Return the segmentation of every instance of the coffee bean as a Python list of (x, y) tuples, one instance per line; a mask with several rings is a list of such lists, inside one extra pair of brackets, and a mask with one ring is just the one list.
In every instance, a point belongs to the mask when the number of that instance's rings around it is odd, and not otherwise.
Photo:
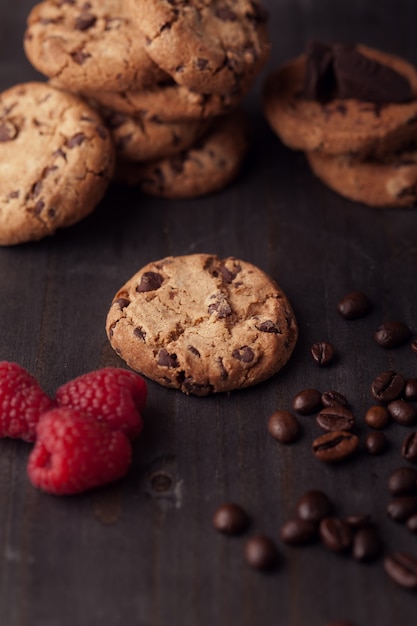
[(395, 582), (402, 587), (410, 589), (417, 589), (417, 559), (407, 553), (399, 552), (393, 552), (384, 559), (384, 568), (389, 577)]
[(312, 388), (308, 388), (301, 391), (295, 396), (292, 402), (292, 408), (298, 413), (302, 415), (309, 415), (318, 411), (322, 406), (322, 396), (321, 392), (316, 389)]
[(333, 406), (327, 407), (321, 410), (317, 416), (316, 420), (318, 425), (325, 431), (348, 431), (352, 430), (355, 424), (355, 419), (351, 411), (342, 405), (335, 405)]
[(365, 440), (365, 448), (368, 453), (375, 456), (379, 455), (384, 453), (388, 447), (388, 441), (384, 433), (379, 431), (372, 431), (367, 434)]
[(390, 421), (390, 415), (386, 407), (379, 405), (375, 405), (370, 407), (367, 411), (365, 415), (365, 423), (370, 427), (376, 429), (383, 429), (387, 427)]
[(414, 425), (417, 421), (417, 411), (414, 406), (407, 402), (403, 400), (393, 400), (387, 405), (387, 409), (389, 413), (393, 420), (402, 425), (409, 426)]
[(244, 550), (244, 557), (248, 565), (257, 570), (271, 570), (278, 564), (278, 551), (273, 541), (269, 538), (263, 535), (256, 535), (247, 540)]
[(407, 341), (411, 337), (411, 332), (407, 325), (398, 321), (389, 321), (379, 326), (379, 327), (375, 333), (374, 338), (377, 344), (382, 347), (388, 349), (398, 347)]
[(411, 378), (406, 380), (404, 391), (404, 397), (408, 400), (417, 400), (417, 378)]
[(334, 358), (334, 349), (331, 343), (324, 341), (314, 343), (311, 347), (311, 354), (315, 363), (320, 366), (325, 366), (329, 364)]
[(337, 305), (337, 310), (342, 317), (347, 320), (353, 320), (364, 316), (371, 310), (371, 303), (368, 297), (362, 291), (351, 291), (340, 300)]
[(353, 543), (352, 554), (355, 559), (362, 562), (369, 562), (378, 558), (382, 550), (382, 543), (378, 532), (375, 527), (369, 526), (371, 527), (362, 528), (355, 533)]
[(359, 441), (357, 436), (347, 431), (335, 431), (324, 434), (313, 441), (313, 454), (318, 460), (331, 463), (341, 461), (351, 456), (357, 449)]
[(301, 497), (297, 503), (296, 508), (297, 515), (300, 519), (314, 523), (318, 523), (325, 517), (329, 516), (333, 507), (329, 497), (323, 492), (319, 490), (310, 490)]
[(324, 407), (329, 407), (339, 405), (343, 406), (348, 407), (348, 401), (344, 395), (337, 391), (330, 390), (323, 393), (321, 397), (322, 403)]
[(413, 462), (417, 461), (417, 430), (408, 434), (404, 440), (402, 445), (401, 452), (402, 456), (407, 460)]
[(213, 527), (220, 532), (227, 535), (234, 535), (239, 534), (245, 530), (249, 523), (249, 519), (245, 511), (240, 505), (233, 503), (223, 503), (214, 513), (212, 521)]
[(286, 444), (294, 442), (300, 436), (300, 426), (298, 420), (291, 412), (284, 410), (276, 410), (269, 418), (267, 424), (267, 430), (272, 437), (279, 442)]
[(400, 496), (395, 498), (388, 504), (387, 509), (387, 513), (389, 517), (395, 521), (404, 522), (415, 513), (417, 513), (417, 497), (409, 496)]
[(413, 339), (410, 345), (411, 347), (412, 352), (415, 354), (417, 354), (417, 339)]
[(295, 519), (287, 522), (281, 527), (280, 533), (280, 537), (282, 541), (290, 545), (296, 546), (303, 545), (310, 543), (316, 539), (318, 535), (317, 530), (317, 525), (313, 522), (301, 519)]
[(358, 530), (369, 526), (371, 522), (371, 516), (368, 514), (358, 514), (354, 515), (350, 515), (345, 518), (346, 523), (354, 530)]
[(405, 383), (404, 377), (400, 374), (394, 371), (389, 370), (383, 372), (375, 378), (371, 385), (371, 393), (375, 400), (383, 403), (387, 403), (399, 397), (404, 389)]
[(404, 467), (400, 467), (393, 471), (388, 480), (388, 489), (391, 494), (396, 496), (399, 495), (410, 494), (417, 490), (417, 471), (411, 467), (406, 466)]
[(321, 520), (319, 527), (320, 538), (325, 546), (331, 550), (340, 553), (346, 551), (351, 547), (353, 538), (353, 532), (349, 525), (344, 521), (336, 517), (326, 517)]
[(417, 533), (417, 514), (414, 514), (408, 518), (406, 522), (406, 526), (409, 531), (413, 533)]

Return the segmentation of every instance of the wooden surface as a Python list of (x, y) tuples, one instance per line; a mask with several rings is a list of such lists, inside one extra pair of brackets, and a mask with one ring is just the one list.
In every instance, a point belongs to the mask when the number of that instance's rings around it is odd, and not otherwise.
[[(269, 70), (302, 50), (307, 38), (358, 41), (401, 55), (417, 64), (416, 0), (268, 0), (273, 56), (246, 103), (255, 133), (253, 149), (241, 178), (226, 190), (210, 197), (182, 202), (151, 199), (120, 187), (113, 187), (92, 216), (48, 240), (0, 250), (0, 359), (17, 361), (34, 374), (49, 393), (75, 375), (107, 365), (124, 365), (109, 347), (104, 330), (105, 317), (115, 291), (144, 264), (165, 256), (203, 252), (237, 256), (261, 267), (277, 280), (292, 301), (301, 333), (293, 358), (282, 373), (254, 388), (216, 397), (192, 398), (150, 383), (144, 433), (135, 446), (134, 463), (128, 477), (116, 485), (75, 497), (55, 498), (33, 489), (25, 474), (30, 445), (10, 440), (0, 441), (0, 622), (1, 626), (321, 626), (334, 619), (350, 620), (354, 626), (413, 626), (416, 622), (416, 594), (397, 587), (386, 577), (380, 560), (367, 566), (331, 553), (318, 544), (307, 548), (287, 548), (278, 539), (279, 526), (293, 515), (296, 499), (309, 488), (321, 488), (334, 498), (339, 514), (370, 512), (381, 531), (387, 550), (402, 549), (417, 555), (417, 538), (386, 517), (388, 474), (403, 463), (398, 448), (408, 429), (398, 426), (389, 427), (390, 452), (374, 459), (363, 453), (340, 467), (325, 467), (313, 458), (309, 447), (317, 429), (312, 418), (302, 418), (303, 438), (294, 446), (280, 447), (266, 433), (266, 420), (276, 408), (289, 408), (293, 396), (303, 388), (338, 389), (350, 399), (364, 434), (363, 415), (372, 402), (368, 388), (375, 375), (392, 368), (408, 377), (417, 376), (417, 358), (407, 346), (387, 352), (375, 345), (371, 335), (382, 320), (401, 319), (417, 331), (417, 214), (415, 210), (375, 210), (339, 198), (312, 177), (302, 155), (285, 150), (263, 120), (259, 96), (263, 79)], [(0, 0), (0, 89), (39, 77), (26, 60), (21, 45), (26, 16), (34, 1)], [(275, 539), (281, 556), (281, 566), (269, 576), (252, 571), (243, 561), (243, 543), (256, 531)], [(245, 506), (253, 521), (246, 535), (231, 539), (218, 535), (211, 527), (211, 514), (220, 503), (233, 500)], [(336, 301), (352, 288), (366, 291), (375, 306), (369, 316), (353, 323), (342, 320), (335, 311)], [(320, 339), (333, 342), (340, 357), (333, 367), (319, 368), (311, 361), (309, 346)], [(165, 479), (166, 491), (155, 490), (155, 473)]]

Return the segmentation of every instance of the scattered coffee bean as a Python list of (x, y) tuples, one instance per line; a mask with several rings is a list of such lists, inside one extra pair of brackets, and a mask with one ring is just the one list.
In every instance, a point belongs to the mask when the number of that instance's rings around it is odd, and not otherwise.
[(417, 589), (417, 559), (410, 555), (402, 552), (393, 552), (384, 559), (384, 568), (389, 577), (395, 582), (402, 587), (410, 589)]
[(345, 520), (353, 530), (358, 530), (369, 526), (371, 522), (371, 516), (368, 514), (359, 514), (355, 515), (350, 515), (345, 518)]
[(417, 513), (417, 497), (409, 496), (398, 496), (389, 503), (387, 507), (387, 513), (392, 520), (399, 522), (404, 522), (415, 513)]
[(339, 518), (335, 517), (326, 517), (321, 520), (319, 527), (320, 538), (325, 546), (331, 550), (339, 553), (347, 551), (351, 547), (353, 539), (353, 531), (347, 523)]
[(358, 530), (354, 535), (353, 542), (352, 554), (355, 559), (362, 562), (369, 562), (374, 560), (379, 557), (382, 551), (382, 543), (378, 532), (375, 527), (369, 526)]
[(285, 523), (281, 528), (280, 533), (280, 537), (282, 541), (290, 545), (296, 546), (308, 544), (317, 539), (318, 533), (316, 524), (310, 521), (297, 518), (298, 519), (291, 520)]
[(319, 490), (310, 490), (301, 497), (297, 503), (296, 507), (296, 511), (299, 518), (316, 524), (320, 522), (324, 517), (328, 517), (333, 507), (330, 499), (325, 493)]
[(322, 406), (322, 396), (321, 392), (316, 389), (312, 388), (308, 388), (301, 391), (295, 396), (292, 402), (292, 406), (293, 410), (302, 415), (309, 415), (318, 411)]
[(227, 535), (234, 535), (239, 534), (245, 530), (249, 524), (249, 519), (245, 511), (240, 505), (233, 503), (224, 503), (216, 510), (213, 516), (212, 523), (216, 530)]
[(348, 401), (344, 395), (337, 391), (330, 390), (323, 393), (321, 397), (322, 403), (324, 407), (330, 407), (334, 406), (339, 405), (346, 407), (348, 407)]
[(407, 460), (413, 462), (417, 461), (417, 430), (408, 434), (404, 440), (402, 445), (401, 452), (402, 456)]
[(267, 430), (272, 437), (279, 442), (285, 444), (291, 443), (298, 439), (300, 432), (300, 426), (298, 420), (290, 411), (282, 410), (277, 410), (269, 417), (267, 424)]
[(404, 389), (405, 383), (404, 377), (400, 374), (391, 370), (383, 372), (374, 379), (371, 385), (371, 393), (374, 399), (383, 403), (387, 403), (399, 397)]
[(396, 321), (389, 321), (379, 326), (374, 336), (376, 343), (380, 346), (388, 349), (398, 347), (407, 341), (411, 337), (411, 332), (408, 326), (402, 322)]
[(417, 400), (417, 378), (411, 378), (406, 380), (404, 391), (404, 396), (406, 400)]
[(417, 411), (415, 407), (411, 404), (403, 400), (393, 400), (387, 405), (387, 409), (389, 413), (393, 420), (402, 425), (409, 426), (414, 425), (417, 421)]
[(325, 434), (315, 439), (312, 446), (314, 455), (319, 461), (331, 463), (341, 461), (353, 455), (357, 448), (359, 441), (357, 436), (347, 431), (333, 431)]
[(324, 430), (328, 432), (331, 431), (349, 431), (353, 429), (355, 424), (355, 419), (351, 411), (342, 405), (335, 405), (333, 406), (327, 407), (321, 410), (317, 416), (316, 421), (319, 426)]
[(317, 365), (321, 366), (325, 366), (329, 364), (333, 361), (335, 355), (333, 346), (328, 342), (323, 341), (314, 343), (311, 347), (311, 353), (314, 361)]
[(278, 551), (273, 541), (269, 538), (263, 535), (256, 535), (247, 540), (244, 550), (244, 556), (248, 565), (257, 570), (271, 570), (278, 564)]
[(368, 297), (363, 292), (354, 290), (348, 293), (337, 303), (337, 310), (342, 317), (347, 320), (353, 320), (365, 316), (371, 309), (371, 303)]
[(414, 514), (408, 518), (406, 522), (406, 526), (409, 531), (413, 533), (417, 533), (417, 514)]
[(384, 433), (380, 431), (372, 431), (367, 434), (365, 440), (365, 448), (368, 453), (375, 456), (382, 454), (387, 450), (388, 446), (388, 441)]
[(386, 428), (390, 422), (390, 415), (386, 407), (379, 405), (375, 405), (370, 407), (367, 411), (365, 415), (365, 423), (371, 428), (378, 429), (378, 430)]
[(417, 339), (413, 339), (411, 343), (411, 349), (414, 354), (417, 354)]
[(388, 489), (391, 494), (396, 496), (401, 495), (411, 494), (417, 490), (417, 470), (411, 467), (406, 466), (404, 467), (400, 467), (393, 471), (388, 480)]

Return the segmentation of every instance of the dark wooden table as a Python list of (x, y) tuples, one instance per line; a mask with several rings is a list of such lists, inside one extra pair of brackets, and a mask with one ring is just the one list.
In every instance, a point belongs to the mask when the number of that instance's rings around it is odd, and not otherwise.
[[(417, 556), (417, 538), (387, 517), (387, 476), (403, 462), (398, 448), (409, 429), (396, 425), (386, 431), (392, 447), (383, 457), (371, 457), (363, 451), (348, 463), (335, 467), (323, 466), (311, 455), (311, 440), (319, 432), (312, 418), (302, 418), (303, 438), (292, 446), (279, 446), (266, 432), (266, 420), (276, 408), (289, 408), (293, 396), (304, 387), (339, 390), (348, 397), (356, 414), (362, 439), (365, 431), (363, 415), (372, 402), (369, 390), (372, 379), (383, 370), (394, 369), (409, 377), (417, 376), (417, 359), (409, 345), (385, 352), (371, 338), (378, 324), (389, 319), (403, 320), (417, 332), (417, 214), (415, 210), (375, 210), (340, 198), (313, 178), (302, 155), (285, 150), (266, 124), (260, 107), (260, 90), (267, 71), (300, 52), (309, 38), (363, 42), (417, 62), (417, 3), (413, 0), (268, 0), (273, 56), (246, 103), (255, 133), (253, 149), (240, 179), (219, 194), (197, 200), (166, 201), (144, 197), (134, 190), (114, 186), (91, 217), (42, 242), (0, 249), (0, 280), (1, 308), (0, 359), (16, 361), (36, 376), (49, 394), (73, 376), (107, 365), (124, 366), (109, 346), (103, 326), (114, 293), (140, 266), (164, 256), (204, 252), (236, 256), (256, 264), (276, 278), (292, 302), (299, 323), (300, 338), (291, 361), (280, 374), (254, 388), (216, 397), (192, 398), (150, 382), (144, 434), (135, 445), (133, 466), (127, 478), (112, 486), (73, 497), (50, 497), (32, 487), (25, 475), (29, 444), (10, 440), (0, 441), (0, 622), (1, 626), (320, 626), (332, 620), (350, 620), (354, 626), (413, 626), (416, 622), (417, 595), (394, 585), (383, 571), (381, 559), (367, 566), (325, 550), (321, 545), (295, 549), (279, 541), (279, 527), (294, 514), (295, 501), (309, 488), (323, 489), (333, 498), (339, 515), (369, 512), (380, 529), (387, 550), (405, 550)], [(0, 0), (0, 89), (38, 77), (25, 58), (21, 41), (32, 0)], [(282, 560), (277, 570), (267, 576), (251, 570), (242, 559), (245, 540), (255, 533), (265, 533), (276, 541)], [(228, 539), (212, 530), (211, 517), (218, 504), (233, 500), (245, 506), (253, 521), (245, 536)], [(363, 289), (374, 303), (371, 315), (348, 323), (336, 313), (335, 304), (350, 289)], [(308, 348), (317, 340), (329, 340), (337, 347), (338, 359), (332, 367), (318, 368), (312, 361)]]

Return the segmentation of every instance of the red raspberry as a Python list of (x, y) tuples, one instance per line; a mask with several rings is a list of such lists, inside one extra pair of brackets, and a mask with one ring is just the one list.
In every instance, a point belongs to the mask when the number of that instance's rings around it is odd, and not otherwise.
[(57, 495), (74, 494), (115, 481), (125, 475), (130, 467), (132, 456), (132, 448), (129, 440), (121, 430), (112, 430), (107, 424), (84, 414), (81, 410), (66, 408), (57, 408), (43, 414), (38, 422), (36, 442), (29, 457), (27, 470), (29, 478), (33, 485), (49, 493)]
[(34, 377), (22, 367), (15, 362), (1, 361), (0, 366), (0, 437), (20, 438), (31, 442), (35, 440), (36, 428), (40, 415), (44, 412), (54, 407), (55, 403), (45, 394)]
[(112, 429), (121, 430), (132, 440), (140, 434), (143, 424), (140, 412), (145, 406), (147, 395), (147, 386), (145, 380), (138, 374), (120, 368), (108, 367), (93, 371), (78, 377), (61, 386), (56, 393), (56, 399), (59, 406), (80, 409), (87, 414), (100, 420), (106, 421)]

